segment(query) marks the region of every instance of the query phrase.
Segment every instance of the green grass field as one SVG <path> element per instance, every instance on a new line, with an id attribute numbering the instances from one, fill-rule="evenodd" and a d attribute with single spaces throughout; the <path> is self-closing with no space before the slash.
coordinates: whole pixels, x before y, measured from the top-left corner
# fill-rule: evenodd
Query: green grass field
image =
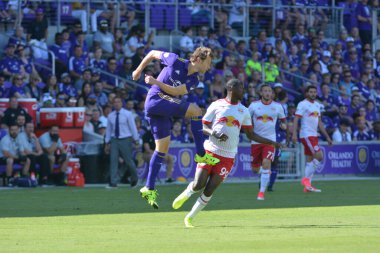
<path id="1" fill-rule="evenodd" d="M 257 184 L 224 184 L 219 188 L 209 205 L 197 217 L 194 223 L 197 227 L 193 229 L 184 229 L 183 218 L 198 197 L 194 196 L 178 211 L 172 211 L 170 202 L 187 186 L 183 185 L 158 186 L 160 209 L 156 211 L 149 207 L 139 196 L 138 188 L 132 189 L 125 187 L 113 190 L 107 190 L 103 188 L 47 188 L 0 190 L 0 252 L 164 252 L 216 252 L 220 253 L 225 252 L 308 252 L 361 253 L 380 252 L 380 179 L 366 181 L 324 181 L 314 183 L 324 191 L 321 193 L 303 193 L 299 183 L 278 183 L 274 193 L 267 193 L 265 201 L 256 201 Z"/>

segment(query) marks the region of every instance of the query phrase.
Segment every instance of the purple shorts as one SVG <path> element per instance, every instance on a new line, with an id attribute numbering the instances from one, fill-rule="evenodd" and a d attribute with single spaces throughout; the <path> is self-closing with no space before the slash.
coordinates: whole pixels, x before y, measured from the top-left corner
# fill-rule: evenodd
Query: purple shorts
<path id="1" fill-rule="evenodd" d="M 162 93 L 159 93 L 152 96 L 148 96 L 145 103 L 145 108 L 146 118 L 151 126 L 151 130 L 155 139 L 156 140 L 164 138 L 171 135 L 172 123 L 171 117 L 184 117 L 191 103 L 169 96 Z"/>

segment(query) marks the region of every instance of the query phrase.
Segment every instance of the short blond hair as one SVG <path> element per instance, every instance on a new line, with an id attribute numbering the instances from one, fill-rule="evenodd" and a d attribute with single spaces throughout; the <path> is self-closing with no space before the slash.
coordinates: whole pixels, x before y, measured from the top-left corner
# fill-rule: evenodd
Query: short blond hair
<path id="1" fill-rule="evenodd" d="M 190 58 L 190 61 L 193 62 L 198 58 L 199 58 L 203 61 L 207 59 L 208 56 L 212 58 L 214 57 L 213 53 L 211 49 L 207 47 L 198 47 L 193 53 Z"/>

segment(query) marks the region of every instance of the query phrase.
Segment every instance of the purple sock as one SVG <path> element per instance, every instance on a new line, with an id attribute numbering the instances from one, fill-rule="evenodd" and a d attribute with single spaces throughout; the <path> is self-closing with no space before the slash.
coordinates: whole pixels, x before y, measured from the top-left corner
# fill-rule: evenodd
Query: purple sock
<path id="1" fill-rule="evenodd" d="M 162 165 L 163 160 L 165 156 L 165 153 L 157 152 L 159 151 L 154 151 L 154 152 L 151 158 L 149 166 L 149 171 L 146 183 L 146 187 L 150 190 L 154 190 L 155 186 L 155 181 L 158 173 Z"/>
<path id="2" fill-rule="evenodd" d="M 200 116 L 196 118 L 192 118 L 191 123 L 191 129 L 194 137 L 194 141 L 196 146 L 196 153 L 202 157 L 205 155 L 205 150 L 203 145 L 205 140 L 205 137 L 202 130 L 203 128 L 202 121 L 202 117 Z"/>

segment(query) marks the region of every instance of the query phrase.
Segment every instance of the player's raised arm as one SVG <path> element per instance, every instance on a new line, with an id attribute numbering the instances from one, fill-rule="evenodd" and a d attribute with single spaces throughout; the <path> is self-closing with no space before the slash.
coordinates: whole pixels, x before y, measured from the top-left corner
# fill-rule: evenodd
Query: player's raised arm
<path id="1" fill-rule="evenodd" d="M 146 75 L 145 77 L 145 81 L 147 84 L 154 85 L 158 85 L 162 91 L 166 92 L 168 94 L 173 96 L 177 96 L 184 95 L 188 93 L 186 86 L 187 85 L 180 85 L 175 87 L 173 86 L 168 85 L 158 80 L 151 76 Z"/>
<path id="2" fill-rule="evenodd" d="M 246 135 L 249 139 L 263 144 L 267 144 L 275 146 L 277 148 L 284 148 L 284 146 L 282 144 L 272 141 L 257 134 L 252 131 L 252 128 L 243 128 Z"/>
<path id="3" fill-rule="evenodd" d="M 140 64 L 132 74 L 132 77 L 134 81 L 140 80 L 139 79 L 140 77 L 142 72 L 148 64 L 154 60 L 160 60 L 161 54 L 164 52 L 156 50 L 152 50 L 146 55 Z"/>

